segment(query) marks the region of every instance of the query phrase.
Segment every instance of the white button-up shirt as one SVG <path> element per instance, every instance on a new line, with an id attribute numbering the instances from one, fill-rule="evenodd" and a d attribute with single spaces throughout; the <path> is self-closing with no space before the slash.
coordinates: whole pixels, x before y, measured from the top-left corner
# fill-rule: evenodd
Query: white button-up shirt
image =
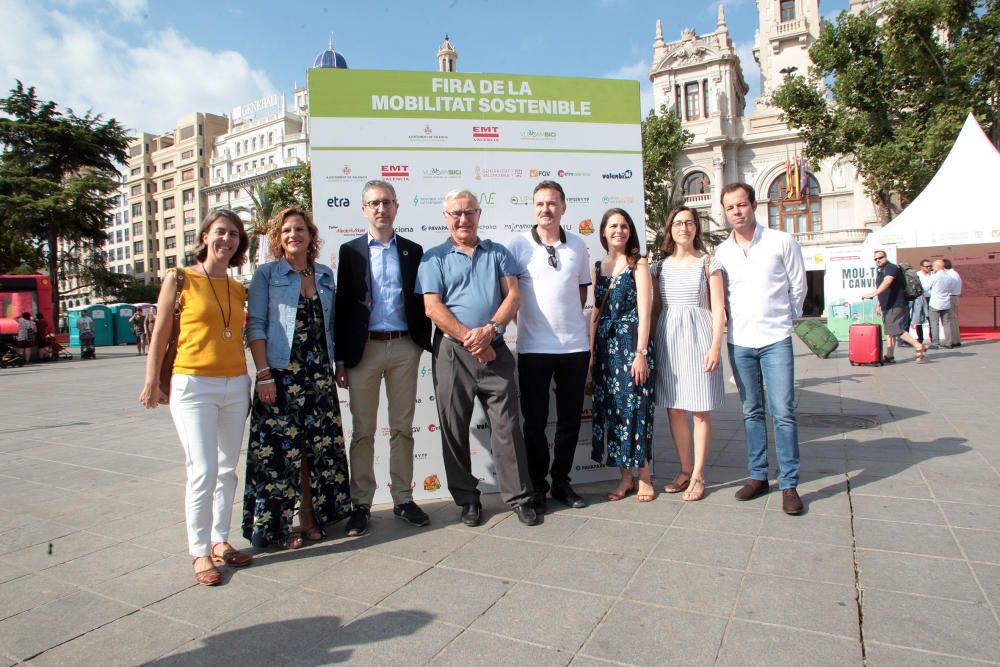
<path id="1" fill-rule="evenodd" d="M 735 241 L 735 232 L 716 249 L 716 259 L 723 265 L 727 287 L 727 300 L 730 316 L 728 327 L 728 341 L 740 347 L 761 348 L 783 340 L 791 335 L 793 319 L 801 316 L 806 292 L 806 274 L 800 246 L 791 235 L 783 231 L 767 228 L 757 223 L 751 243 L 745 250 Z"/>

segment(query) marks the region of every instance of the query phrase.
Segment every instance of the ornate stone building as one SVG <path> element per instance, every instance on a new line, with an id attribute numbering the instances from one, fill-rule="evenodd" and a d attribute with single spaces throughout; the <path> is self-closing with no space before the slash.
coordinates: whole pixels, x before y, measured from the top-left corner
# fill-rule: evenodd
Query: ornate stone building
<path id="1" fill-rule="evenodd" d="M 716 229 L 725 225 L 718 194 L 723 184 L 744 180 L 755 188 L 758 202 L 757 221 L 795 234 L 804 246 L 826 246 L 859 243 L 878 224 L 872 201 L 866 196 L 854 167 L 840 155 L 814 166 L 800 161 L 800 187 L 787 192 L 786 168 L 803 152 L 798 133 L 783 123 L 770 95 L 791 74 L 806 74 L 810 63 L 807 51 L 820 35 L 819 0 L 757 0 L 760 23 L 755 35 L 753 76 L 760 76 L 760 96 L 752 113 L 745 115 L 747 86 L 744 70 L 726 22 L 723 5 L 719 7 L 716 30 L 700 36 L 687 27 L 677 41 L 665 42 L 661 21 L 657 21 L 650 78 L 657 110 L 662 105 L 680 118 L 683 127 L 694 134 L 694 140 L 679 158 L 680 191 L 685 203 L 710 216 Z M 872 3 L 853 1 L 850 11 L 860 11 Z"/>

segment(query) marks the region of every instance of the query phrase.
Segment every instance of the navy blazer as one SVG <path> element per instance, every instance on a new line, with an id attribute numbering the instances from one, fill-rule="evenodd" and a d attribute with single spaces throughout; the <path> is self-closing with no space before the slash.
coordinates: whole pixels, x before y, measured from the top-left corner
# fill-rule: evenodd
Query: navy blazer
<path id="1" fill-rule="evenodd" d="M 367 233 L 341 245 L 339 253 L 334 325 L 334 344 L 338 362 L 343 362 L 346 367 L 353 368 L 360 362 L 368 336 L 372 305 L 371 272 Z M 423 253 L 423 248 L 418 244 L 396 234 L 396 242 L 398 251 L 405 313 L 410 337 L 417 345 L 431 352 L 431 320 L 426 316 L 422 295 L 414 293 L 417 272 Z"/>

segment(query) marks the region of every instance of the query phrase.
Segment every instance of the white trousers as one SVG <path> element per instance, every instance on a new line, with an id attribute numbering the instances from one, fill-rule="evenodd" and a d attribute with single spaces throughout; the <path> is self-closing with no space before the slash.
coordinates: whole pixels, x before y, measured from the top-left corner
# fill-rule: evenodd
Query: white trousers
<path id="1" fill-rule="evenodd" d="M 190 555 L 196 557 L 210 555 L 210 542 L 227 542 L 238 476 L 236 470 L 242 443 L 245 424 L 248 414 L 250 380 L 247 375 L 231 377 L 209 377 L 175 374 L 172 379 L 169 407 L 185 454 L 187 477 L 185 499 L 185 511 Z"/>

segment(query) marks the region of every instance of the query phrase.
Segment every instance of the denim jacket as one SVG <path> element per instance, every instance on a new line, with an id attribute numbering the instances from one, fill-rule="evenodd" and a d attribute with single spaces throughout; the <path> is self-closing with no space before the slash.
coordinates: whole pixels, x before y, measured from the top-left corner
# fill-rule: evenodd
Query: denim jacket
<path id="1" fill-rule="evenodd" d="M 247 340 L 266 340 L 267 364 L 274 368 L 287 368 L 290 362 L 300 285 L 300 275 L 283 258 L 259 266 L 251 281 L 248 292 Z M 334 274 L 330 267 L 317 263 L 314 265 L 316 285 L 326 325 L 327 351 L 332 368 L 335 359 L 333 337 L 335 286 Z"/>

